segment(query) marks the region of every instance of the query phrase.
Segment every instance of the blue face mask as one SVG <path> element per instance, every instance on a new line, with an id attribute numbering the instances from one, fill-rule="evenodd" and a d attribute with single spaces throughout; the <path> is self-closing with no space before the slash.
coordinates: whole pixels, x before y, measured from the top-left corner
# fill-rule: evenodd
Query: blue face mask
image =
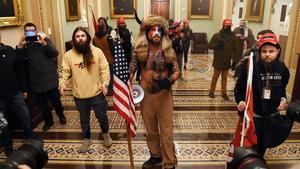
<path id="1" fill-rule="evenodd" d="M 28 38 L 29 37 L 36 36 L 36 32 L 34 31 L 26 31 L 25 34 Z"/>

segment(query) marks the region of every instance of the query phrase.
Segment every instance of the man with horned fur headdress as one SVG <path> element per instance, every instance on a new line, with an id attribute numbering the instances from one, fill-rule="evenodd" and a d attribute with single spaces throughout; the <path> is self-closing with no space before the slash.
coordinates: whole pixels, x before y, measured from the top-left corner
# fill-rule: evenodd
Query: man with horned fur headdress
<path id="1" fill-rule="evenodd" d="M 138 18 L 137 21 L 141 24 L 139 36 L 138 35 L 132 57 L 132 61 L 130 65 L 130 77 L 132 80 L 137 67 L 138 62 L 141 66 L 141 79 L 140 83 L 145 93 L 144 99 L 141 103 L 141 112 L 147 131 L 147 144 L 151 155 L 150 159 L 143 163 L 143 169 L 148 169 L 163 165 L 166 168 L 174 168 L 177 161 L 175 153 L 175 149 L 173 141 L 173 101 L 172 97 L 171 86 L 180 76 L 180 72 L 178 64 L 176 60 L 176 56 L 172 47 L 172 43 L 168 36 L 168 25 L 165 19 L 159 16 L 149 16 L 141 22 Z"/>

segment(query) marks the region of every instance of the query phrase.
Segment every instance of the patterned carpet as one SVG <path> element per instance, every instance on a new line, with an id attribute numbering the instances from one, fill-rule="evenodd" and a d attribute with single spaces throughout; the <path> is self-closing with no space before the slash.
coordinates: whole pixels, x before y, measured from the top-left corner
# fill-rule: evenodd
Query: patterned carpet
<path id="1" fill-rule="evenodd" d="M 173 86 L 174 112 L 174 138 L 179 169 L 203 168 L 208 169 L 222 169 L 224 168 L 230 141 L 234 133 L 238 118 L 235 108 L 234 95 L 233 90 L 235 82 L 231 72 L 228 79 L 228 94 L 231 100 L 226 102 L 221 98 L 220 87 L 220 78 L 217 84 L 216 98 L 212 99 L 208 97 L 208 93 L 213 70 L 211 66 L 212 60 L 212 54 L 207 55 L 191 55 L 188 66 L 188 70 L 183 71 L 183 76 L 188 82 L 180 81 L 176 82 Z M 68 123 L 62 126 L 54 112 L 54 126 L 47 132 L 42 131 L 43 121 L 33 131 L 45 139 L 44 149 L 48 152 L 49 158 L 48 166 L 56 166 L 53 168 L 82 168 L 86 169 L 91 168 L 95 169 L 101 166 L 100 168 L 119 169 L 130 168 L 126 138 L 124 137 L 125 129 L 125 125 L 124 120 L 112 109 L 112 97 L 108 95 L 107 99 L 109 106 L 108 116 L 110 127 L 110 133 L 114 136 L 113 141 L 113 145 L 109 148 L 102 147 L 102 139 L 97 135 L 100 131 L 98 123 L 93 112 L 91 115 L 91 120 L 90 124 L 92 134 L 93 144 L 88 152 L 83 154 L 78 153 L 77 151 L 81 144 L 81 131 L 79 118 L 79 114 L 75 107 L 74 101 L 70 89 L 65 97 L 61 98 L 64 108 Z M 300 152 L 300 123 L 295 123 L 292 131 L 295 136 L 278 147 L 267 150 L 266 157 L 268 164 L 275 164 L 279 166 L 291 163 L 287 168 L 294 169 L 299 168 Z M 145 130 L 141 114 L 137 110 L 137 124 L 139 136 L 133 138 L 132 143 L 134 160 L 136 166 L 140 167 L 145 160 L 149 158 L 149 153 L 144 136 Z M 14 142 L 14 147 L 18 148 L 23 142 L 17 138 Z M 0 161 L 5 159 L 4 153 L 0 152 Z M 115 135 L 123 135 L 118 137 Z"/>
<path id="2" fill-rule="evenodd" d="M 238 116 L 236 111 L 174 111 L 174 133 L 234 133 L 236 125 L 238 121 Z M 61 125 L 57 116 L 54 116 L 55 125 L 48 132 L 81 132 L 81 129 L 79 121 L 79 115 L 78 111 L 65 111 L 65 114 L 69 122 L 65 125 Z M 110 131 L 112 133 L 121 133 L 125 132 L 125 122 L 123 118 L 119 116 L 117 112 L 113 111 L 108 111 L 108 115 Z M 99 132 L 100 130 L 97 120 L 94 113 L 91 113 L 91 120 L 90 122 L 91 132 Z M 136 116 L 138 132 L 144 132 L 145 130 L 141 114 L 137 110 L 137 118 Z M 300 132 L 300 123 L 295 123 L 293 130 L 293 132 Z M 35 128 L 34 132 L 42 132 L 43 122 Z"/>
<path id="3" fill-rule="evenodd" d="M 129 164 L 128 155 L 127 141 L 114 141 L 112 146 L 108 148 L 102 146 L 102 141 L 97 140 L 93 140 L 93 143 L 87 153 L 78 153 L 77 149 L 81 146 L 81 141 L 75 140 L 45 140 L 44 148 L 48 152 L 49 158 L 49 164 L 57 163 L 64 164 L 76 164 L 83 163 L 88 164 L 90 163 L 100 165 L 104 165 L 107 163 Z M 219 162 L 225 164 L 229 145 L 229 141 L 211 141 L 207 142 L 203 141 L 175 141 L 175 148 L 179 166 L 185 163 L 198 164 L 210 162 L 214 163 Z M 278 161 L 282 160 L 289 161 L 300 160 L 300 141 L 288 141 L 280 146 L 272 149 L 269 149 L 266 154 L 266 159 L 269 161 Z M 140 165 L 144 161 L 149 158 L 149 152 L 145 141 L 133 141 L 133 155 L 135 163 Z M 16 141 L 15 148 L 19 147 L 23 143 L 20 141 Z M 2 152 L 0 155 L 2 159 L 4 155 Z"/>

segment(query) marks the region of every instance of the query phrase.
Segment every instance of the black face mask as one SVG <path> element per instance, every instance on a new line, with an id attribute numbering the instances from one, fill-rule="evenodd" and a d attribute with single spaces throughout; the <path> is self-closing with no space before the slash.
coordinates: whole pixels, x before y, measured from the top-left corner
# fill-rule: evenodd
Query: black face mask
<path id="1" fill-rule="evenodd" d="M 106 26 L 103 22 L 100 22 L 98 25 L 99 30 L 104 30 Z"/>
<path id="2" fill-rule="evenodd" d="M 231 27 L 225 27 L 224 30 L 224 32 L 229 33 L 231 32 Z"/>
<path id="3" fill-rule="evenodd" d="M 123 30 L 122 31 L 126 30 L 126 25 L 122 26 L 119 26 L 119 30 Z"/>

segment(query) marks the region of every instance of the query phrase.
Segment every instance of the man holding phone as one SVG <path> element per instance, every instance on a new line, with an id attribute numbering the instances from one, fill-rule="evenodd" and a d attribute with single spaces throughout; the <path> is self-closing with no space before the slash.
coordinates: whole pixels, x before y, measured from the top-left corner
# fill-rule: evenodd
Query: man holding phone
<path id="1" fill-rule="evenodd" d="M 28 77 L 28 81 L 29 91 L 33 93 L 35 100 L 40 108 L 44 118 L 45 122 L 43 127 L 43 131 L 49 130 L 54 124 L 53 118 L 51 114 L 51 109 L 48 102 L 48 98 L 50 100 L 59 118 L 61 124 L 66 124 L 66 119 L 63 113 L 63 108 L 60 99 L 58 88 L 58 75 L 56 63 L 56 59 L 58 52 L 49 39 L 44 36 L 40 33 L 37 34 L 36 27 L 33 23 L 26 23 L 24 27 L 24 31 L 25 35 L 21 37 L 18 45 L 17 49 L 23 56 L 25 61 L 25 65 L 26 71 Z"/>

